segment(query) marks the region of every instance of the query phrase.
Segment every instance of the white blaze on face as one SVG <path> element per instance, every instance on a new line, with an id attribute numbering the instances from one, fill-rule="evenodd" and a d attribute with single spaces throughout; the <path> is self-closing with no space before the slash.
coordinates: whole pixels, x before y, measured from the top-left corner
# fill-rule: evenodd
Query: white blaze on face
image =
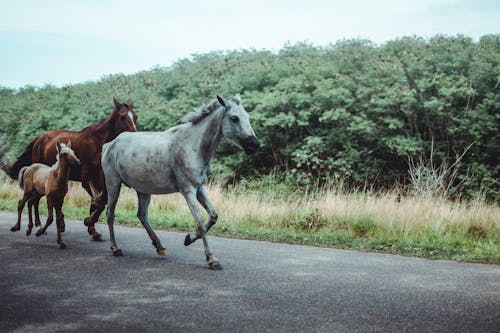
<path id="1" fill-rule="evenodd" d="M 128 115 L 130 118 L 132 122 L 134 128 L 137 132 L 137 129 L 133 119 L 133 115 L 131 111 L 130 112 L 129 110 Z"/>

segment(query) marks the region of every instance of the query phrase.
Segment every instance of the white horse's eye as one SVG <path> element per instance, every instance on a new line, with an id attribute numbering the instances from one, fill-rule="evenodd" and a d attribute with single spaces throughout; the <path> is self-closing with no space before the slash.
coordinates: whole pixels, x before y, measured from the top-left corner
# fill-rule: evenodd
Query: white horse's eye
<path id="1" fill-rule="evenodd" d="M 235 123 L 239 122 L 239 118 L 235 116 L 231 116 L 230 118 L 231 122 Z"/>

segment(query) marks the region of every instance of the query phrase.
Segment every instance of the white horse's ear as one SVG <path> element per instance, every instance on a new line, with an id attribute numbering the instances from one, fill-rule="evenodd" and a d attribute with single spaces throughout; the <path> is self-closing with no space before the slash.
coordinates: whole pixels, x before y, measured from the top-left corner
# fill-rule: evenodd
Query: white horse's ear
<path id="1" fill-rule="evenodd" d="M 62 149 L 61 144 L 58 140 L 56 143 L 56 148 L 58 155 L 61 150 Z"/>
<path id="2" fill-rule="evenodd" d="M 68 140 L 68 143 L 65 145 L 69 148 L 71 148 L 71 140 Z"/>
<path id="3" fill-rule="evenodd" d="M 239 93 L 235 95 L 234 95 L 232 99 L 236 104 L 240 105 L 241 103 L 241 97 Z"/>
<path id="4" fill-rule="evenodd" d="M 227 104 L 225 99 L 222 97 L 218 95 L 217 94 L 217 99 L 220 104 L 224 107 L 226 107 Z"/>

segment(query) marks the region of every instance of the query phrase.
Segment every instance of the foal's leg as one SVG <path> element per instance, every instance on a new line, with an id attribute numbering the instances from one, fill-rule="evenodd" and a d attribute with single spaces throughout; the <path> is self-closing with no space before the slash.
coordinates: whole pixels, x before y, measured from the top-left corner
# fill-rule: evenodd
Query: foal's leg
<path id="1" fill-rule="evenodd" d="M 215 209 L 209 200 L 205 190 L 202 185 L 197 192 L 197 199 L 199 203 L 203 206 L 209 215 L 209 221 L 205 224 L 206 232 L 208 232 L 213 225 L 217 222 L 218 215 Z M 185 238 L 184 245 L 187 246 L 194 242 L 202 236 L 198 230 L 194 233 L 187 234 Z"/>
<path id="2" fill-rule="evenodd" d="M 162 245 L 159 239 L 149 224 L 148 213 L 148 208 L 151 199 L 151 195 L 137 192 L 138 200 L 138 210 L 137 215 L 141 223 L 142 223 L 154 245 L 157 251 L 158 255 L 165 256 L 167 255 L 166 249 Z"/>
<path id="3" fill-rule="evenodd" d="M 26 232 L 27 237 L 28 236 L 31 234 L 33 226 L 32 208 L 33 206 L 33 199 L 28 201 L 28 211 L 29 219 L 28 228 Z"/>
<path id="4" fill-rule="evenodd" d="M 41 223 L 39 211 L 39 202 L 42 196 L 38 195 L 33 199 L 34 212 L 35 216 L 35 226 L 37 227 L 41 227 Z"/>
<path id="5" fill-rule="evenodd" d="M 203 241 L 205 251 L 206 259 L 208 262 L 210 268 L 214 270 L 221 270 L 222 268 L 217 259 L 212 253 L 209 248 L 206 233 L 206 227 L 203 221 L 201 213 L 197 201 L 196 191 L 193 187 L 193 189 L 182 193 L 186 200 L 194 219 L 198 226 L 197 234 L 199 234 Z"/>
<path id="6" fill-rule="evenodd" d="M 48 216 L 45 224 L 43 227 L 37 230 L 36 235 L 38 237 L 43 234 L 46 233 L 47 228 L 52 224 L 53 220 L 53 209 L 54 205 L 52 199 L 49 197 L 47 197 Z"/>
<path id="7" fill-rule="evenodd" d="M 67 246 L 62 242 L 61 234 L 62 230 L 64 226 L 64 215 L 62 211 L 63 200 L 61 200 L 55 205 L 56 215 L 57 236 L 57 242 L 62 250 L 63 249 Z"/>
<path id="8" fill-rule="evenodd" d="M 14 232 L 20 230 L 20 226 L 22 211 L 26 202 L 29 200 L 30 196 L 30 194 L 28 193 L 24 193 L 22 198 L 18 203 L 18 216 L 16 224 L 10 230 Z"/>

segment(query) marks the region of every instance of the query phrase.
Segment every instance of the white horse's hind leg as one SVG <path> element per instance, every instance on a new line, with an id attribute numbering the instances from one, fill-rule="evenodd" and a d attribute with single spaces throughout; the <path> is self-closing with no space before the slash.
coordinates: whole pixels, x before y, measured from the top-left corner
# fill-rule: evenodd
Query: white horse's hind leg
<path id="1" fill-rule="evenodd" d="M 115 178 L 113 183 L 110 179 L 106 179 L 106 183 L 108 194 L 108 205 L 106 214 L 107 216 L 107 221 L 110 235 L 111 247 L 112 252 L 114 256 L 121 256 L 123 255 L 122 251 L 118 247 L 116 243 L 114 232 L 114 226 L 113 228 L 114 223 L 115 213 L 114 213 L 120 192 L 121 182 L 120 178 Z"/>
<path id="2" fill-rule="evenodd" d="M 182 193 L 186 200 L 192 214 L 198 226 L 197 234 L 199 233 L 203 241 L 205 252 L 206 259 L 208 262 L 210 268 L 214 270 L 221 270 L 222 268 L 217 259 L 212 253 L 209 248 L 206 233 L 206 226 L 204 225 L 202 217 L 198 204 L 195 189 L 191 190 L 193 191 L 183 192 Z"/>
<path id="3" fill-rule="evenodd" d="M 138 209 L 137 216 L 145 228 L 157 251 L 158 255 L 165 256 L 167 255 L 166 249 L 162 245 L 159 239 L 151 227 L 149 223 L 148 214 L 148 208 L 150 203 L 151 195 L 137 192 L 138 200 Z"/>

